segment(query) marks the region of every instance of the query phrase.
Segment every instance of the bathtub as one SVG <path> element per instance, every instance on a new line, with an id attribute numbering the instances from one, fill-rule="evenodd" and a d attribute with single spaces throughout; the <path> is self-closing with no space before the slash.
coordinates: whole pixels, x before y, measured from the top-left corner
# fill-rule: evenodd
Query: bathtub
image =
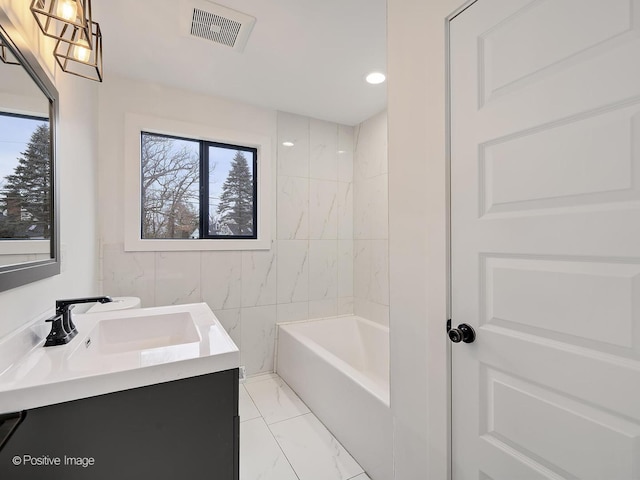
<path id="1" fill-rule="evenodd" d="M 278 332 L 276 370 L 278 374 L 299 396 L 365 470 L 372 480 L 388 480 L 393 478 L 392 441 L 392 421 L 389 401 L 389 329 L 376 323 L 357 316 L 346 316 L 302 322 L 278 324 Z"/>

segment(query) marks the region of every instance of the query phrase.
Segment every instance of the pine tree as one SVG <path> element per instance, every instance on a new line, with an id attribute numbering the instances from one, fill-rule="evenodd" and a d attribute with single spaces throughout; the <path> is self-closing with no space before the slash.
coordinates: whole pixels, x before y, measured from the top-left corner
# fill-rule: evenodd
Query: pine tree
<path id="1" fill-rule="evenodd" d="M 253 223 L 253 204 L 254 200 L 253 195 L 253 178 L 248 166 L 248 164 L 243 152 L 237 151 L 231 164 L 231 168 L 223 186 L 217 211 L 221 219 L 223 224 L 228 226 L 236 235 L 252 235 L 254 226 Z"/>
<path id="2" fill-rule="evenodd" d="M 50 135 L 48 123 L 43 123 L 34 130 L 26 149 L 21 155 L 12 175 L 6 176 L 6 182 L 4 186 L 5 200 L 4 198 L 5 207 L 22 213 L 12 220 L 13 226 L 17 230 L 16 235 L 20 235 L 19 223 L 23 223 L 22 214 L 26 213 L 29 217 L 28 226 L 37 225 L 45 238 L 50 238 L 50 182 L 51 178 Z"/>

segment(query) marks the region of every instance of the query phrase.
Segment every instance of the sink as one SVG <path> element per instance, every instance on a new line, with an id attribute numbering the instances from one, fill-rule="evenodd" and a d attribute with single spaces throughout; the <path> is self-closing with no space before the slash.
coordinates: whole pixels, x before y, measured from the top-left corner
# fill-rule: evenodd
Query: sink
<path id="1" fill-rule="evenodd" d="M 138 310 L 134 313 L 99 320 L 88 332 L 83 340 L 68 357 L 67 368 L 71 371 L 112 371 L 125 369 L 127 365 L 150 366 L 199 357 L 202 337 L 190 311 L 183 311 L 140 315 L 144 310 Z"/>
<path id="2" fill-rule="evenodd" d="M 201 336 L 189 312 L 175 312 L 177 313 L 119 318 L 100 321 L 87 336 L 102 354 L 114 354 L 135 351 L 141 351 L 153 349 L 201 342 Z"/>
<path id="3" fill-rule="evenodd" d="M 41 334 L 39 342 L 0 373 L 0 414 L 88 397 L 237 368 L 240 362 L 239 350 L 206 303 L 75 314 L 73 318 L 80 333 L 67 345 L 43 348 L 44 338 Z M 32 334 L 33 325 L 24 332 Z"/>

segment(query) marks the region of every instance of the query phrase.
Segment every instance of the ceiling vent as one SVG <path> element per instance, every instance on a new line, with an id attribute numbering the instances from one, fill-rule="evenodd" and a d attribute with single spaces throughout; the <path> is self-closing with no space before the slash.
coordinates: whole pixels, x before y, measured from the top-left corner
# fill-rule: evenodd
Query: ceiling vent
<path id="1" fill-rule="evenodd" d="M 183 30 L 185 34 L 203 39 L 240 52 L 244 50 L 246 43 L 256 21 L 254 17 L 242 13 L 217 4 L 205 1 L 183 2 L 183 19 L 189 19 L 184 24 Z"/>

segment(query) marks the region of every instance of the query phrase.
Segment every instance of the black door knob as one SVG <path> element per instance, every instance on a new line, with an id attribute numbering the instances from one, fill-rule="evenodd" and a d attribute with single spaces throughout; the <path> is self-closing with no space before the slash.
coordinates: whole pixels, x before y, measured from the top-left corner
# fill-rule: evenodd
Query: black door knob
<path id="1" fill-rule="evenodd" d="M 452 342 L 457 343 L 463 342 L 466 343 L 470 343 L 474 342 L 476 336 L 473 328 L 467 324 L 462 323 L 457 328 L 453 328 L 448 331 L 449 338 Z"/>

